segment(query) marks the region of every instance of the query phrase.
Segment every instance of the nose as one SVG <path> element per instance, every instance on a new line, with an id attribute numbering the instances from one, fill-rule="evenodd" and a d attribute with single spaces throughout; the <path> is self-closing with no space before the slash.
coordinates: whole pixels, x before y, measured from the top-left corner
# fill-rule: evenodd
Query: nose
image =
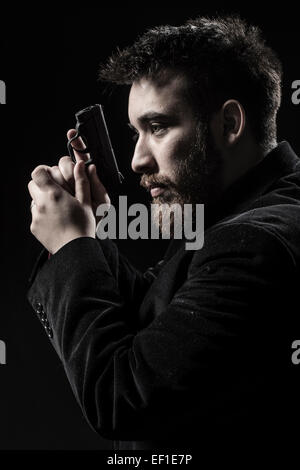
<path id="1" fill-rule="evenodd" d="M 147 143 L 146 138 L 144 138 L 140 135 L 136 144 L 134 153 L 131 165 L 132 170 L 137 173 L 150 173 L 157 172 L 157 163 L 152 152 Z"/>

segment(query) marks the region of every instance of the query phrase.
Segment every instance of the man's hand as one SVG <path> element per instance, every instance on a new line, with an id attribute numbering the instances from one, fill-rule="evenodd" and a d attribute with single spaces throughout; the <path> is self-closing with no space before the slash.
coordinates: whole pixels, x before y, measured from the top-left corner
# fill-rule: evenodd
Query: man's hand
<path id="1" fill-rule="evenodd" d="M 33 201 L 32 208 L 32 215 L 31 232 L 44 246 L 51 254 L 55 253 L 64 245 L 74 239 L 81 237 L 90 237 L 95 238 L 95 220 L 92 207 L 91 191 L 89 179 L 85 170 L 85 166 L 83 161 L 78 161 L 74 167 L 74 197 L 56 181 L 54 179 L 48 167 L 42 165 L 37 167 L 32 174 L 32 180 L 28 183 L 28 188 Z"/>
<path id="2" fill-rule="evenodd" d="M 59 161 L 58 166 L 48 167 L 51 175 L 56 182 L 73 195 L 74 195 L 74 168 L 75 164 L 69 156 L 64 156 Z M 104 203 L 110 205 L 110 199 L 105 187 L 101 182 L 97 174 L 96 167 L 93 163 L 86 168 L 87 175 L 90 181 L 90 185 L 92 208 L 95 216 L 96 214 L 97 206 Z M 79 137 L 72 142 L 73 147 L 81 150 L 85 148 L 85 146 L 81 138 Z M 81 161 L 85 161 L 89 159 L 89 155 L 74 151 L 75 157 L 77 162 Z M 70 129 L 67 134 L 67 138 L 70 139 L 76 134 L 76 129 Z"/>

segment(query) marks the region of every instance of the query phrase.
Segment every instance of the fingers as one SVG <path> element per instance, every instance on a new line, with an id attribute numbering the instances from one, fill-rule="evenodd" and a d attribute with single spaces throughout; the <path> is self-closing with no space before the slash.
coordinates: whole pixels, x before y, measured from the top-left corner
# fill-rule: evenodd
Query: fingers
<path id="1" fill-rule="evenodd" d="M 74 170 L 75 186 L 75 196 L 80 203 L 90 205 L 91 207 L 91 198 L 90 183 L 87 175 L 85 169 L 85 165 L 83 161 L 81 161 L 76 163 Z"/>
<path id="2" fill-rule="evenodd" d="M 94 164 L 90 164 L 92 165 L 89 165 L 87 170 L 90 183 L 90 189 L 92 198 L 97 204 L 106 203 L 110 204 L 110 199 L 107 193 L 106 189 L 100 180 L 97 174 L 96 166 Z"/>
<path id="3" fill-rule="evenodd" d="M 69 156 L 64 156 L 59 160 L 58 167 L 63 177 L 69 188 L 74 192 L 74 184 L 75 186 L 74 177 L 74 169 L 75 165 L 74 163 Z"/>
<path id="4" fill-rule="evenodd" d="M 32 180 L 31 180 L 28 185 L 28 190 L 33 201 L 36 203 L 38 189 L 39 189 L 35 182 Z"/>
<path id="5" fill-rule="evenodd" d="M 80 161 L 87 161 L 90 157 L 89 153 L 85 154 L 76 151 L 75 149 L 77 149 L 82 150 L 86 148 L 86 146 L 83 141 L 81 137 L 76 138 L 71 144 L 74 150 L 74 154 L 77 162 Z M 69 141 L 73 136 L 75 136 L 77 132 L 75 129 L 70 129 L 67 133 L 67 137 Z"/>
<path id="6" fill-rule="evenodd" d="M 40 165 L 34 169 L 31 175 L 32 179 L 36 184 L 39 188 L 43 190 L 51 188 L 56 185 L 55 181 L 54 181 L 49 172 L 49 167 L 45 165 Z"/>
<path id="7" fill-rule="evenodd" d="M 57 166 L 53 166 L 49 168 L 49 169 L 50 174 L 54 181 L 71 194 L 75 193 L 74 192 L 74 190 L 69 184 L 64 177 L 59 167 Z M 74 177 L 73 179 L 73 188 L 74 186 Z"/>
<path id="8" fill-rule="evenodd" d="M 43 212 L 44 208 L 44 206 L 42 202 L 43 198 L 43 192 L 36 183 L 32 180 L 31 180 L 28 185 L 28 189 L 31 197 L 32 199 L 31 206 L 31 210 L 32 214 L 36 211 Z"/>
<path id="9" fill-rule="evenodd" d="M 49 199 L 56 202 L 63 196 L 64 191 L 60 185 L 55 182 L 50 173 L 51 168 L 45 165 L 40 165 L 34 169 L 31 175 L 32 179 L 28 185 L 28 189 L 34 203 L 32 209 L 32 213 L 35 209 L 40 212 L 43 212 L 45 208 L 45 202 L 47 198 L 51 198 Z"/>
<path id="10" fill-rule="evenodd" d="M 58 166 L 53 166 L 41 165 L 34 170 L 32 174 L 32 178 L 36 180 L 36 182 L 41 181 L 39 182 L 43 185 L 47 184 L 47 181 L 51 183 L 51 179 L 57 184 L 73 195 L 74 193 L 74 177 L 73 173 L 75 164 L 74 164 L 69 156 L 63 156 L 59 161 Z M 42 174 L 42 170 L 47 171 L 50 176 L 50 180 L 46 179 L 44 174 Z"/>

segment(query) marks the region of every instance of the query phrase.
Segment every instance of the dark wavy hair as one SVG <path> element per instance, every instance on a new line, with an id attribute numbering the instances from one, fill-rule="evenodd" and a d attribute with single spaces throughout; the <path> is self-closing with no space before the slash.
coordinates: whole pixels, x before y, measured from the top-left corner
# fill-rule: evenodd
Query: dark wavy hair
<path id="1" fill-rule="evenodd" d="M 276 138 L 276 117 L 281 101 L 281 87 L 282 69 L 280 61 L 272 49 L 266 45 L 259 29 L 255 26 L 248 24 L 238 16 L 220 16 L 218 17 L 199 17 L 180 26 L 160 26 L 149 30 L 139 37 L 133 45 L 113 54 L 108 61 L 100 66 L 99 76 L 100 80 L 117 84 L 131 84 L 144 76 L 159 81 L 168 69 L 184 74 L 189 79 L 192 101 L 196 105 L 199 115 L 206 120 L 229 99 L 237 99 L 244 107 L 249 124 L 259 145 L 266 151 Z"/>

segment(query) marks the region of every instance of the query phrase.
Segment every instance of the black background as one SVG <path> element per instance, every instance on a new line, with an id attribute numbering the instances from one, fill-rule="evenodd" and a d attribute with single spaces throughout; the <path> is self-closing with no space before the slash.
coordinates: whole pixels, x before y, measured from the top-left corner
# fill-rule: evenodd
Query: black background
<path id="1" fill-rule="evenodd" d="M 74 114 L 83 107 L 100 102 L 104 104 L 113 143 L 121 169 L 127 180 L 122 192 L 129 195 L 129 201 L 146 202 L 146 197 L 138 184 L 139 178 L 131 173 L 130 162 L 132 146 L 127 125 L 127 93 L 105 94 L 97 80 L 98 64 L 106 59 L 117 46 L 121 48 L 132 43 L 146 28 L 162 24 L 180 24 L 189 18 L 204 14 L 239 12 L 245 18 L 261 27 L 268 42 L 277 52 L 283 63 L 284 73 L 282 106 L 279 115 L 279 140 L 288 140 L 296 152 L 300 152 L 300 137 L 298 127 L 300 108 L 291 103 L 291 83 L 300 77 L 298 51 L 299 38 L 297 13 L 291 9 L 274 9 L 264 12 L 246 7 L 238 9 L 220 8 L 212 2 L 196 7 L 162 7 L 157 2 L 140 4 L 136 7 L 110 8 L 78 8 L 74 5 L 67 10 L 51 6 L 12 10 L 2 13 L 0 77 L 7 84 L 7 105 L 0 105 L 1 167 L 1 251 L 2 285 L 0 324 L 0 339 L 5 341 L 7 346 L 7 365 L 0 365 L 0 449 L 111 449 L 111 443 L 97 436 L 86 423 L 69 387 L 60 363 L 38 320 L 26 299 L 27 281 L 35 259 L 41 247 L 30 233 L 30 199 L 27 188 L 31 172 L 37 165 L 43 163 L 53 165 L 66 153 L 66 130 L 74 126 Z M 158 241 L 128 241 L 120 243 L 121 248 L 137 266 L 142 269 L 160 259 L 167 245 Z"/>

